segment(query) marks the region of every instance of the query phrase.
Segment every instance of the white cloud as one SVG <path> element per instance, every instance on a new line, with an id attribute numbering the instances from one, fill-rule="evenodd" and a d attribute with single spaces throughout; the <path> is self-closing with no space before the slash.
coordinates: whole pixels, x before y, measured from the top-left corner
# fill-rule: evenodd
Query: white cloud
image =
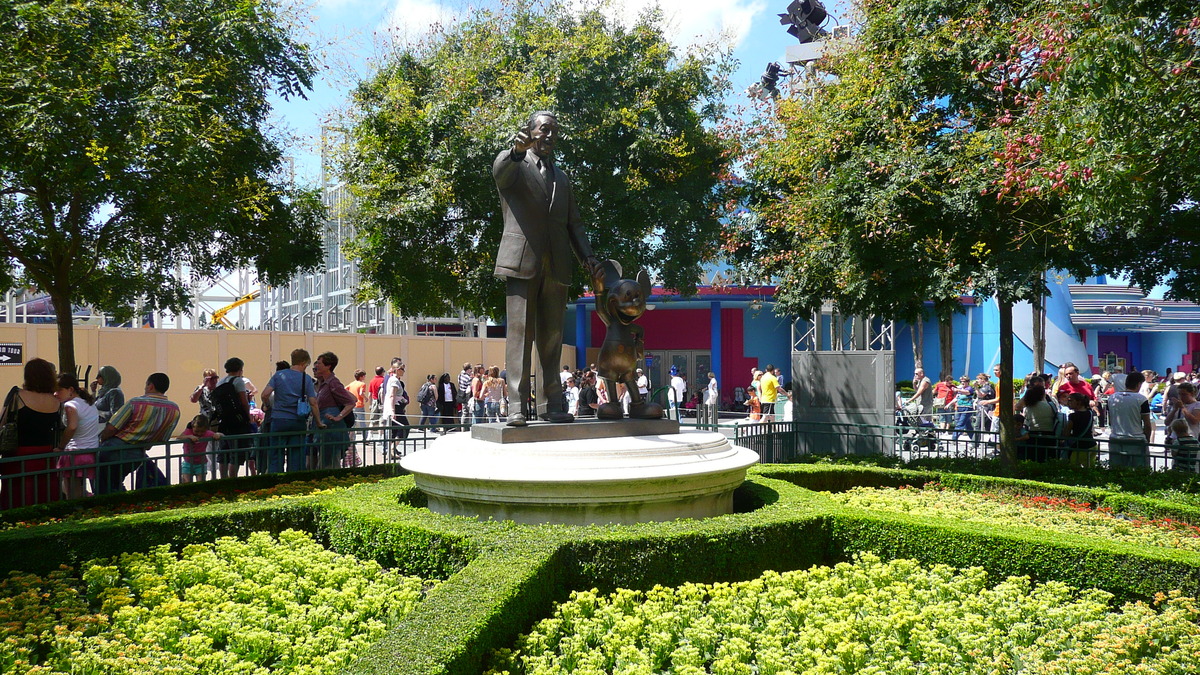
<path id="1" fill-rule="evenodd" d="M 428 34 L 434 26 L 452 24 L 465 8 L 451 6 L 431 0 L 397 0 L 384 18 L 379 27 L 380 33 L 387 33 L 391 38 L 399 43 L 415 41 Z"/>
<path id="2" fill-rule="evenodd" d="M 667 35 L 673 44 L 681 48 L 714 40 L 718 40 L 732 49 L 739 47 L 750 31 L 752 20 L 767 8 L 766 0 L 613 0 L 609 2 L 593 0 L 574 0 L 570 3 L 577 8 L 604 5 L 606 14 L 629 25 L 646 9 L 656 4 L 662 8 Z M 442 2 L 435 0 L 396 0 L 379 27 L 380 32 L 387 32 L 395 39 L 402 41 L 419 39 L 428 33 L 432 25 L 450 23 L 470 10 L 469 6 L 461 0 Z M 355 0 L 319 0 L 328 5 L 344 4 Z"/>
<path id="3" fill-rule="evenodd" d="M 717 40 L 732 49 L 737 49 L 749 33 L 753 19 L 767 7 L 765 0 L 623 0 L 615 0 L 609 6 L 605 13 L 628 24 L 633 22 L 646 8 L 658 5 L 663 11 L 667 36 L 676 47 L 686 48 L 691 45 Z M 576 0 L 575 5 L 582 6 L 589 4 L 588 0 Z"/>

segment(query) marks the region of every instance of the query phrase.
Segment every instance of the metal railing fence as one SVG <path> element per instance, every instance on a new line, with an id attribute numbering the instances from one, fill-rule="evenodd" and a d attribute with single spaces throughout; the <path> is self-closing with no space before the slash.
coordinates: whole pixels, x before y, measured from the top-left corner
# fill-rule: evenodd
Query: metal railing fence
<path id="1" fill-rule="evenodd" d="M 188 452 L 186 441 L 176 438 L 149 445 L 115 445 L 68 451 L 19 453 L 0 458 L 0 510 L 96 494 L 105 494 L 186 482 L 237 476 L 374 465 L 397 462 L 406 454 L 425 449 L 432 440 L 445 433 L 470 429 L 470 424 L 460 424 L 456 418 L 452 423 L 433 425 L 384 425 L 326 428 L 224 436 L 220 441 L 210 441 L 203 453 Z"/>
<path id="2" fill-rule="evenodd" d="M 933 426 L 875 425 L 835 425 L 800 422 L 737 424 L 734 435 L 735 443 L 758 453 L 764 463 L 793 463 L 808 455 L 884 454 L 908 461 L 922 458 L 991 459 L 999 457 L 999 432 L 979 430 L 944 429 Z M 1017 461 L 1047 462 L 1055 461 L 1081 467 L 1141 467 L 1158 471 L 1175 470 L 1200 473 L 1200 458 L 1176 444 L 1148 443 L 1101 437 L 1071 439 L 1051 434 L 1030 434 L 1028 438 L 1017 443 Z"/>
<path id="3" fill-rule="evenodd" d="M 456 417 L 444 424 L 408 425 L 379 424 L 226 436 L 210 443 L 203 453 L 190 453 L 180 438 L 143 446 L 107 446 L 90 450 L 20 453 L 0 458 L 0 510 L 89 495 L 236 476 L 377 465 L 397 462 L 406 454 L 424 449 L 441 434 L 470 429 Z M 999 457 L 999 434 L 990 430 L 942 428 L 929 423 L 886 425 L 789 422 L 718 424 L 718 410 L 703 408 L 696 421 L 696 428 L 733 431 L 734 443 L 758 452 L 763 463 L 790 463 L 809 455 L 828 456 L 881 454 L 907 461 L 924 458 L 985 459 Z M 1200 472 L 1200 458 L 1175 445 L 1137 443 L 1099 437 L 1074 442 L 1048 433 L 1018 443 L 1018 460 L 1038 462 L 1060 462 L 1081 467 L 1100 466 L 1144 467 L 1158 471 L 1172 470 Z"/>

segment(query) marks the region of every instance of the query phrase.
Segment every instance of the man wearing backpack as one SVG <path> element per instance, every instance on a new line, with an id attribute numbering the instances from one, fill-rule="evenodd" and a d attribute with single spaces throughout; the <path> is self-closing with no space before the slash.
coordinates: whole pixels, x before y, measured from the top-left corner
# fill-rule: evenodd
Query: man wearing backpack
<path id="1" fill-rule="evenodd" d="M 226 374 L 217 384 L 211 395 L 215 414 L 214 427 L 224 436 L 249 434 L 251 430 L 250 410 L 246 385 L 246 381 L 243 376 L 244 362 L 241 358 L 233 357 L 225 362 L 224 366 Z M 248 458 L 248 450 L 253 447 L 253 439 L 244 438 L 221 441 L 222 448 L 217 454 L 219 473 L 221 478 L 236 477 L 240 467 Z"/>

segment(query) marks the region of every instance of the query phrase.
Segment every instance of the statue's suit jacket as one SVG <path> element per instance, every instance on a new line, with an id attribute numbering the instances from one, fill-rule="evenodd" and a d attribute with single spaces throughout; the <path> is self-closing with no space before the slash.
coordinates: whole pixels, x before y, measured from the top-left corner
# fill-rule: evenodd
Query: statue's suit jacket
<path id="1" fill-rule="evenodd" d="M 554 168 L 554 182 L 549 186 L 537 167 L 538 155 L 528 150 L 522 160 L 512 159 L 512 149 L 507 149 L 498 155 L 493 165 L 493 172 L 503 208 L 504 228 L 493 274 L 498 277 L 532 279 L 547 274 L 563 285 L 569 285 L 576 263 L 573 257 L 583 260 L 593 254 L 583 229 L 569 180 L 561 170 Z M 551 269 L 542 270 L 543 261 L 548 261 Z"/>

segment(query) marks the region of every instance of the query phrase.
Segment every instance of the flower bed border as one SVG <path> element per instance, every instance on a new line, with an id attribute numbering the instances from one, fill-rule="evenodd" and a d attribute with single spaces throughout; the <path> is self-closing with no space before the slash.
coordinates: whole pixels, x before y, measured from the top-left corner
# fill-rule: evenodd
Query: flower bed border
<path id="1" fill-rule="evenodd" d="M 306 529 L 337 551 L 372 558 L 406 573 L 446 579 L 416 610 L 357 662 L 350 672 L 420 674 L 479 673 L 489 651 L 508 644 L 574 589 L 632 587 L 751 579 L 767 569 L 781 571 L 846 560 L 855 552 L 871 550 L 885 558 L 904 557 L 962 567 L 979 565 L 998 577 L 1016 574 L 1107 590 L 1121 599 L 1149 598 L 1156 592 L 1178 587 L 1191 596 L 1200 594 L 1200 553 L 1167 549 L 1149 549 L 1113 541 L 1000 525 L 967 523 L 844 507 L 811 490 L 839 491 L 855 485 L 880 486 L 920 485 L 935 480 L 959 490 L 1045 494 L 1114 507 L 1148 516 L 1200 521 L 1200 509 L 1122 493 L 1002 478 L 856 466 L 820 465 L 773 465 L 753 468 L 736 498 L 748 511 L 706 520 L 605 527 L 527 526 L 436 515 L 421 508 L 422 497 L 409 478 L 357 485 L 337 493 L 268 501 L 230 503 L 0 531 L 0 564 L 33 572 L 164 543 L 178 545 L 259 530 Z"/>

